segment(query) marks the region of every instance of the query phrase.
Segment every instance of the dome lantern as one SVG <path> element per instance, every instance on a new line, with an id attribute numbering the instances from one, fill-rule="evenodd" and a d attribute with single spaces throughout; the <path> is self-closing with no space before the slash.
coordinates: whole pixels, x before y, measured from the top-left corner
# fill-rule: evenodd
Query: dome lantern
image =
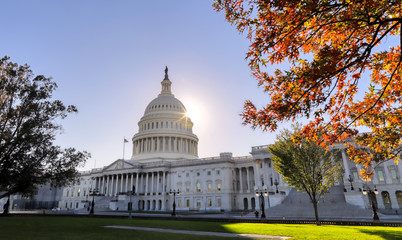
<path id="1" fill-rule="evenodd" d="M 165 70 L 165 75 L 164 79 L 161 83 L 162 87 L 162 91 L 161 91 L 160 95 L 172 95 L 171 88 L 171 84 L 173 83 L 169 80 L 168 75 L 168 69 L 166 65 Z"/>

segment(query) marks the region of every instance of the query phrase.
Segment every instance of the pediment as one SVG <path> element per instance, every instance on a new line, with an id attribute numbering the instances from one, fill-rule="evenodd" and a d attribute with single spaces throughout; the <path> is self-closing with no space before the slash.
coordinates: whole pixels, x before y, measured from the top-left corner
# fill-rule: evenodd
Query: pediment
<path id="1" fill-rule="evenodd" d="M 133 168 L 135 166 L 130 163 L 124 160 L 117 160 L 105 168 L 104 171 L 120 170 L 125 169 Z"/>

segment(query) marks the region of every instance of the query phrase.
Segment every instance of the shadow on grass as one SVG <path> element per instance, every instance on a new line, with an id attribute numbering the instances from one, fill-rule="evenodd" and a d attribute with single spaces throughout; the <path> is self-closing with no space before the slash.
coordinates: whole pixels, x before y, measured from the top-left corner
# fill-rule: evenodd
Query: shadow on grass
<path id="1" fill-rule="evenodd" d="M 382 237 L 383 239 L 390 240 L 402 239 L 402 232 L 393 230 L 394 229 L 390 227 L 389 230 L 371 230 L 359 229 L 360 232 L 371 235 L 378 236 Z"/>
<path id="2" fill-rule="evenodd" d="M 0 218 L 0 239 L 15 240 L 50 240 L 57 239 L 62 240 L 81 239 L 92 240 L 90 239 L 115 240 L 113 239 L 125 240 L 164 239 L 185 240 L 189 239 L 194 240 L 209 240 L 230 239 L 217 236 L 205 236 L 188 234 L 160 232 L 136 230 L 118 229 L 104 228 L 108 225 L 127 226 L 140 226 L 152 228 L 160 228 L 215 232 L 228 232 L 224 227 L 215 223 L 205 222 L 176 221 L 140 220 L 117 219 L 107 218 L 83 218 L 61 217 L 51 217 L 37 216 L 35 217 L 8 217 Z M 245 239 L 252 239 L 250 238 L 242 238 Z"/>

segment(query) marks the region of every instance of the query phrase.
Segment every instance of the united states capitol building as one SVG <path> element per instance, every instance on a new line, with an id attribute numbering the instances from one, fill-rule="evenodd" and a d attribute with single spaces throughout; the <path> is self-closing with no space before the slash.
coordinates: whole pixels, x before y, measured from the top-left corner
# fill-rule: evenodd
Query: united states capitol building
<path id="1" fill-rule="evenodd" d="M 161 93 L 147 105 L 143 116 L 138 123 L 139 130 L 132 138 L 132 157 L 128 160 L 119 159 L 106 166 L 81 173 L 81 178 L 78 184 L 64 188 L 59 203 L 61 209 L 79 210 L 88 208 L 92 195 L 95 195 L 95 210 L 127 210 L 129 201 L 133 202 L 133 210 L 144 211 L 171 211 L 173 204 L 173 196 L 170 191 L 180 192 L 175 197 L 176 209 L 180 211 L 248 211 L 260 210 L 260 197 L 256 197 L 256 192 L 268 193 L 264 198 L 267 215 L 274 214 L 280 215 L 292 210 L 294 215 L 300 209 L 308 207 L 311 213 L 312 208 L 306 195 L 299 192 L 289 186 L 275 170 L 266 145 L 251 147 L 250 156 L 233 157 L 231 152 L 225 152 L 216 157 L 198 158 L 198 136 L 192 131 L 193 123 L 186 113 L 185 105 L 172 94 L 172 85 L 166 68 L 164 78 L 161 84 Z M 359 178 L 358 174 L 360 167 L 348 160 L 345 150 L 340 147 L 345 174 L 342 179 L 320 203 L 325 208 L 334 208 L 337 214 L 342 209 L 348 213 L 355 211 L 368 211 L 370 205 L 367 195 L 363 194 L 364 184 Z M 400 176 L 402 167 L 391 160 L 376 168 L 374 178 L 370 185 L 372 189 L 378 190 L 376 201 L 379 209 L 389 213 L 400 211 L 402 207 L 402 185 Z"/>

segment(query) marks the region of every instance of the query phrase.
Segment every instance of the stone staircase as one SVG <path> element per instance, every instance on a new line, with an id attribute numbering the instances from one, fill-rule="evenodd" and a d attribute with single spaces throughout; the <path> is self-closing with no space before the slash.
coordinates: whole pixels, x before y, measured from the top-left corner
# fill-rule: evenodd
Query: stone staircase
<path id="1" fill-rule="evenodd" d="M 343 190 L 344 188 L 342 185 L 331 187 L 330 192 L 320 199 L 318 205 L 318 213 L 319 217 L 345 218 L 364 217 L 368 217 L 372 216 L 372 211 L 369 209 L 365 209 L 346 203 Z M 309 196 L 305 193 L 299 192 L 295 189 L 292 189 L 282 203 L 266 210 L 266 215 L 273 217 L 314 217 L 314 209 Z"/>
<path id="2" fill-rule="evenodd" d="M 103 196 L 101 197 L 96 197 L 95 200 L 95 210 L 99 211 L 100 210 L 109 210 L 109 204 L 112 199 L 112 197 L 110 196 Z"/>

